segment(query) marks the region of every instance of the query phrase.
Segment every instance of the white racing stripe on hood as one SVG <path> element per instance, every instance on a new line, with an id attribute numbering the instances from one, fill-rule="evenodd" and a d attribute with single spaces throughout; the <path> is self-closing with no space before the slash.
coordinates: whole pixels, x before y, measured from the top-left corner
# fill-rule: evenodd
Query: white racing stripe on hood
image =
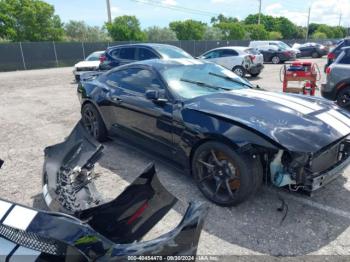
<path id="1" fill-rule="evenodd" d="M 350 127 L 330 114 L 329 110 L 328 112 L 326 112 L 316 115 L 317 118 L 321 120 L 325 123 L 330 126 L 334 129 L 336 130 L 344 136 L 350 133 Z"/>
<path id="2" fill-rule="evenodd" d="M 3 223 L 5 225 L 22 230 L 26 230 L 38 212 L 34 210 L 30 209 L 20 206 L 15 206 L 6 218 Z"/>
<path id="3" fill-rule="evenodd" d="M 0 200 L 0 221 L 12 205 L 11 203 Z"/>
<path id="4" fill-rule="evenodd" d="M 341 121 L 348 126 L 350 126 L 350 118 L 337 111 L 333 109 L 329 110 L 331 111 L 328 111 L 329 114 Z"/>
<path id="5" fill-rule="evenodd" d="M 292 97 L 294 96 L 287 95 L 280 93 L 274 93 L 270 92 L 269 95 L 276 97 L 282 98 L 282 99 L 297 103 L 307 107 L 314 110 L 315 111 L 322 110 L 323 108 L 323 107 L 315 103 L 311 102 L 308 101 L 297 97 Z M 256 91 L 259 92 L 261 91 Z"/>
<path id="6" fill-rule="evenodd" d="M 287 100 L 283 97 L 275 97 L 271 95 L 268 93 L 264 93 L 264 91 L 257 91 L 249 90 L 249 92 L 246 91 L 242 89 L 241 90 L 234 91 L 245 95 L 248 97 L 260 98 L 271 102 L 276 103 L 289 108 L 298 112 L 305 115 L 313 112 L 316 111 L 312 109 L 295 102 Z"/>

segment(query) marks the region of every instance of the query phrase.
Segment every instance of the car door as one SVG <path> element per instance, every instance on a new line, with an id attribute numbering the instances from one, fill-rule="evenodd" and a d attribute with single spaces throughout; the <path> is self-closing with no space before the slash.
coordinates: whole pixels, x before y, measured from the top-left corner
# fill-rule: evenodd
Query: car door
<path id="1" fill-rule="evenodd" d="M 167 97 L 167 92 L 162 81 L 156 73 L 150 69 L 139 67 L 131 67 L 114 72 L 110 78 L 112 79 L 110 85 L 114 86 L 113 90 L 110 94 L 110 100 L 113 104 L 112 115 L 112 131 L 120 135 L 125 136 L 142 143 L 147 146 L 151 146 L 161 153 L 169 154 L 172 150 L 173 146 L 172 135 L 172 118 L 173 106 L 171 102 L 165 102 L 159 103 L 147 99 L 145 94 L 147 90 L 155 90 Z"/>
<path id="2" fill-rule="evenodd" d="M 310 51 L 310 46 L 307 46 L 303 45 L 305 46 L 300 46 L 299 48 L 301 57 L 303 57 L 310 56 L 311 52 Z"/>
<path id="3" fill-rule="evenodd" d="M 236 65 L 241 65 L 242 61 L 236 61 L 240 59 L 238 59 L 238 54 L 236 51 L 228 49 L 221 49 L 217 50 L 214 50 L 210 52 L 205 55 L 204 56 L 205 59 L 220 65 L 230 70 Z"/>
<path id="4" fill-rule="evenodd" d="M 147 48 L 142 47 L 138 47 L 140 48 L 137 48 L 137 52 L 136 59 L 139 61 L 153 59 L 158 59 L 161 57 L 151 50 Z"/>
<path id="5" fill-rule="evenodd" d="M 134 62 L 136 59 L 136 48 L 134 47 L 124 47 L 120 48 L 118 56 L 119 64 L 120 65 L 128 64 Z"/>

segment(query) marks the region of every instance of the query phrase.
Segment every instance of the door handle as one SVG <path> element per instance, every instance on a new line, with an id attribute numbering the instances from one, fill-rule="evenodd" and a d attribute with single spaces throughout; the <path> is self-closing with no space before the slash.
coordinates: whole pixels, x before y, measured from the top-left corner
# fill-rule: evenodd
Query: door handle
<path id="1" fill-rule="evenodd" d="M 114 102 L 122 103 L 120 102 L 124 101 L 120 98 L 116 96 L 111 96 L 111 100 Z"/>

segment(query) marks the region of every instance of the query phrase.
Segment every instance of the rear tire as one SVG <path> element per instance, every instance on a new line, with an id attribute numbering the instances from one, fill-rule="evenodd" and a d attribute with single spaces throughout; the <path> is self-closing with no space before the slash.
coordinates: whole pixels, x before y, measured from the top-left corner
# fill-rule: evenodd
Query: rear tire
<path id="1" fill-rule="evenodd" d="M 240 77 L 245 77 L 246 71 L 242 66 L 235 66 L 234 68 L 233 66 L 232 72 L 233 72 Z"/>
<path id="2" fill-rule="evenodd" d="M 338 105 L 339 106 L 348 109 L 350 109 L 350 87 L 345 87 L 338 92 L 337 96 L 336 101 Z"/>
<path id="3" fill-rule="evenodd" d="M 261 164 L 258 157 L 254 158 L 247 154 L 239 154 L 230 147 L 220 142 L 211 141 L 200 145 L 193 155 L 192 164 L 192 171 L 198 187 L 207 199 L 221 206 L 235 206 L 246 200 L 256 192 L 262 183 L 263 175 Z"/>
<path id="4" fill-rule="evenodd" d="M 312 58 L 317 58 L 321 57 L 317 52 L 313 52 L 311 55 Z"/>
<path id="5" fill-rule="evenodd" d="M 281 59 L 277 56 L 273 56 L 271 60 L 272 63 L 275 64 L 280 64 L 281 63 Z"/>
<path id="6" fill-rule="evenodd" d="M 84 126 L 90 135 L 94 137 L 97 141 L 102 142 L 106 141 L 107 139 L 108 133 L 104 123 L 100 115 L 95 106 L 90 103 L 83 105 L 82 112 L 82 121 Z"/>

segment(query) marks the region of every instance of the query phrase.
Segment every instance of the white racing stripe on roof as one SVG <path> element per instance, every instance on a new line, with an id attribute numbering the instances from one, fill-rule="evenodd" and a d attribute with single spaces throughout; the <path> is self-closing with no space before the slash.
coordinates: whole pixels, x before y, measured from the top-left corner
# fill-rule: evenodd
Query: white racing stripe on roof
<path id="1" fill-rule="evenodd" d="M 342 122 L 348 126 L 350 126 L 350 118 L 337 111 L 333 109 L 331 109 L 328 113 Z"/>
<path id="2" fill-rule="evenodd" d="M 34 210 L 19 206 L 15 206 L 6 218 L 3 223 L 5 225 L 22 230 L 26 230 L 38 212 Z"/>
<path id="3" fill-rule="evenodd" d="M 0 221 L 12 205 L 11 203 L 0 200 Z"/>
<path id="4" fill-rule="evenodd" d="M 264 91 L 256 91 L 250 92 L 253 90 L 249 90 L 249 92 L 239 90 L 237 91 L 247 95 L 247 97 L 252 97 L 259 98 L 276 103 L 289 108 L 303 114 L 308 114 L 314 112 L 314 110 L 312 109 L 295 102 L 284 99 L 284 97 L 278 98 L 280 97 L 275 97 L 268 94 L 270 93 L 264 93 Z"/>
<path id="5" fill-rule="evenodd" d="M 350 127 L 330 114 L 329 112 L 330 111 L 326 112 L 316 115 L 317 118 L 321 120 L 326 124 L 330 126 L 334 129 L 336 130 L 344 136 L 345 135 L 350 133 Z"/>

